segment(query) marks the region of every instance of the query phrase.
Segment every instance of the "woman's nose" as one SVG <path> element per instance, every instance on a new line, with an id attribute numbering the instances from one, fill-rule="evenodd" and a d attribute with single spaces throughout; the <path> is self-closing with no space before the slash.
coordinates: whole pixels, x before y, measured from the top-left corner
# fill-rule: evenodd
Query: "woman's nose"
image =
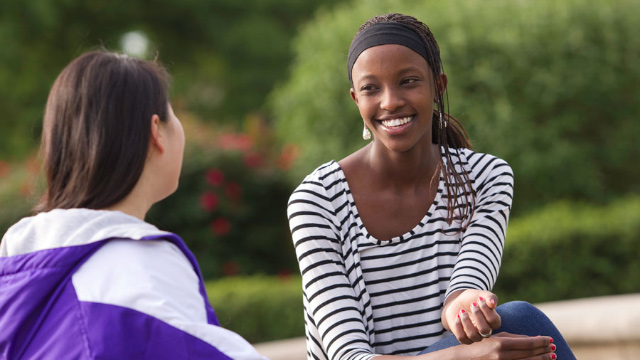
<path id="1" fill-rule="evenodd" d="M 387 111 L 393 111 L 403 106 L 404 104 L 404 100 L 400 93 L 395 89 L 387 88 L 383 92 L 380 104 L 380 108 Z"/>

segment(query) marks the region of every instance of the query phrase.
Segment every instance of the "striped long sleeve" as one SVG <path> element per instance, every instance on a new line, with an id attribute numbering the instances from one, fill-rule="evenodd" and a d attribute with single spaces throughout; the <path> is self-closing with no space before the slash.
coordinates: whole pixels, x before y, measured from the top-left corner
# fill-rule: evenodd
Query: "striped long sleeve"
<path id="1" fill-rule="evenodd" d="M 460 250 L 446 296 L 457 290 L 469 289 L 491 290 L 497 279 L 500 267 L 509 216 L 513 198 L 513 174 L 511 169 L 505 161 L 485 154 L 474 153 L 468 158 L 476 187 L 476 201 L 474 213 L 468 227 L 464 233 Z"/>

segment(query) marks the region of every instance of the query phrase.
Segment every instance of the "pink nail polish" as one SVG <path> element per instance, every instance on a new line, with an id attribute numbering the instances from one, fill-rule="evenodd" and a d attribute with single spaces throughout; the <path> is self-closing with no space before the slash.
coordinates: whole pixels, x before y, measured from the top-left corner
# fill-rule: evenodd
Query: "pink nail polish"
<path id="1" fill-rule="evenodd" d="M 463 308 L 460 312 L 462 314 L 464 314 L 466 312 Z"/>
<path id="2" fill-rule="evenodd" d="M 483 301 L 484 299 L 481 297 L 478 298 L 479 301 Z"/>
<path id="3" fill-rule="evenodd" d="M 557 355 L 556 357 L 556 354 L 551 354 L 551 359 L 556 359 Z"/>
<path id="4" fill-rule="evenodd" d="M 549 339 L 550 343 L 553 343 L 554 339 L 553 341 L 553 338 L 551 338 Z"/>
<path id="5" fill-rule="evenodd" d="M 477 302 L 476 304 L 475 302 L 471 304 L 472 307 L 476 307 L 477 306 Z"/>
<path id="6" fill-rule="evenodd" d="M 457 317 L 460 318 L 460 315 L 458 313 Z"/>
<path id="7" fill-rule="evenodd" d="M 556 349 L 556 345 L 552 344 L 551 343 L 551 347 L 550 345 L 552 351 L 555 351 Z"/>

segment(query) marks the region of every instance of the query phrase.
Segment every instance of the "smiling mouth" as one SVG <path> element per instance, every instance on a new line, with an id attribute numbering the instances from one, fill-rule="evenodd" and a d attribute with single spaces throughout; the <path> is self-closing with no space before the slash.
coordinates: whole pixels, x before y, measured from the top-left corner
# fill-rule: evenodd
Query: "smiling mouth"
<path id="1" fill-rule="evenodd" d="M 382 120 L 381 122 L 384 127 L 392 129 L 393 128 L 400 127 L 410 122 L 413 118 L 413 116 L 406 116 L 408 117 L 396 118 L 397 119 Z"/>

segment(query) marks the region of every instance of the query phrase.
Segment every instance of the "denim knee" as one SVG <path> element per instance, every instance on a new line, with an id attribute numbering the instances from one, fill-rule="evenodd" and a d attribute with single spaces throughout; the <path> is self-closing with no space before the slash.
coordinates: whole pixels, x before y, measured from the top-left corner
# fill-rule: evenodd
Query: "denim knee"
<path id="1" fill-rule="evenodd" d="M 525 301 L 512 301 L 501 305 L 496 309 L 499 314 L 503 317 L 526 319 L 531 319 L 532 317 L 545 316 L 541 311 L 531 304 Z"/>
<path id="2" fill-rule="evenodd" d="M 498 330 L 525 335 L 539 335 L 545 333 L 541 331 L 548 331 L 553 325 L 546 315 L 534 306 L 527 302 L 523 301 L 514 301 L 498 306 L 496 310 L 501 317 L 502 321 L 502 327 Z"/>

